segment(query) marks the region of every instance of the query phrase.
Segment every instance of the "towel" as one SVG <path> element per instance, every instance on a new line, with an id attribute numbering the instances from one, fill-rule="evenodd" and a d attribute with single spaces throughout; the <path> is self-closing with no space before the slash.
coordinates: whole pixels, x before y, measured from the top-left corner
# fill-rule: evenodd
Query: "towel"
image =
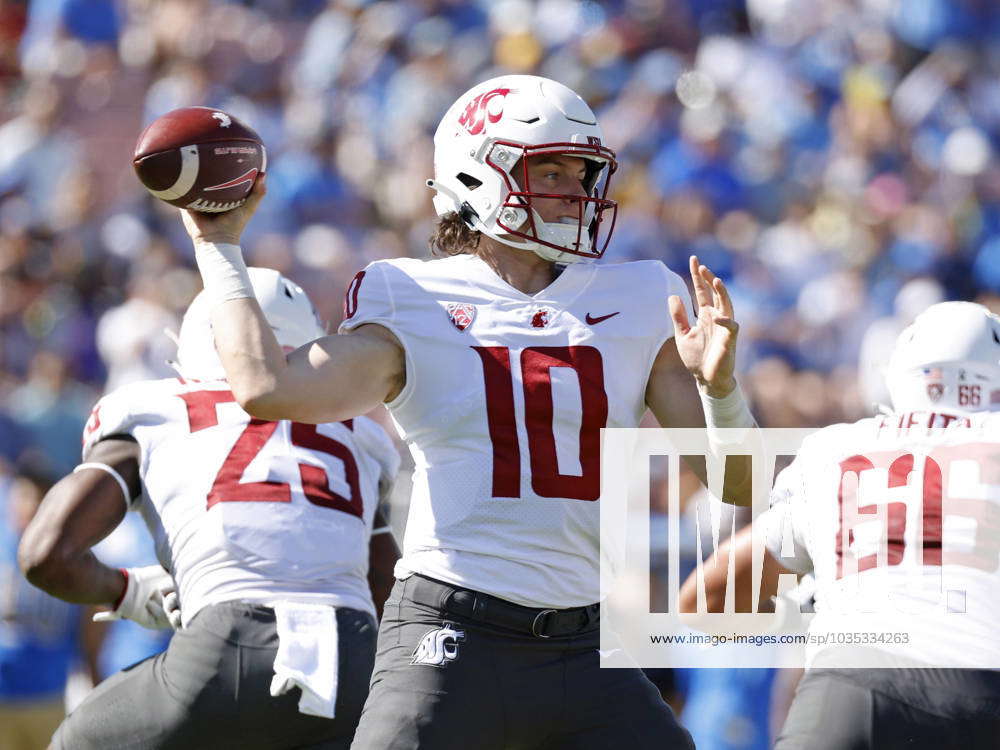
<path id="1" fill-rule="evenodd" d="M 270 687 L 270 694 L 277 697 L 297 686 L 302 691 L 298 709 L 301 713 L 334 719 L 338 682 L 338 641 L 336 611 L 333 606 L 283 602 L 273 604 L 279 644 L 274 663 L 274 675 Z"/>

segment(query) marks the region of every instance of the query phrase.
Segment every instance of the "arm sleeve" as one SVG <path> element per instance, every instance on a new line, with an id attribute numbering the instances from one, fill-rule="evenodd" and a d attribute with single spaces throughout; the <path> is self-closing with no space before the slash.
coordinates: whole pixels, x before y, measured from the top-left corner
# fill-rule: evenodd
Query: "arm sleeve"
<path id="1" fill-rule="evenodd" d="M 127 388 L 123 388 L 102 397 L 93 408 L 83 429 L 81 458 L 85 463 L 90 452 L 99 442 L 105 439 L 118 436 L 126 436 L 136 439 L 133 430 L 138 422 L 131 406 Z M 135 510 L 140 503 L 144 493 L 140 493 L 137 497 L 130 499 L 129 510 Z"/>
<path id="2" fill-rule="evenodd" d="M 136 424 L 128 398 L 122 388 L 102 397 L 93 408 L 83 430 L 82 441 L 82 459 L 86 460 L 89 453 L 96 444 L 102 440 L 117 435 L 127 435 L 132 436 L 132 430 Z"/>
<path id="3" fill-rule="evenodd" d="M 357 273 L 347 287 L 344 300 L 344 318 L 337 331 L 341 333 L 348 332 L 363 324 L 378 323 L 394 331 L 396 312 L 392 292 L 386 276 L 385 262 L 376 261 Z"/>
<path id="4" fill-rule="evenodd" d="M 656 285 L 656 291 L 651 301 L 651 308 L 661 311 L 662 317 L 658 316 L 659 326 L 659 334 L 651 351 L 654 358 L 666 341 L 674 337 L 674 327 L 669 312 L 669 297 L 675 294 L 679 296 L 686 311 L 689 322 L 693 325 L 696 320 L 690 294 L 683 279 L 660 261 L 646 261 L 656 265 L 660 281 Z"/>
<path id="5" fill-rule="evenodd" d="M 397 303 L 393 287 L 389 282 L 390 274 L 397 283 L 401 275 L 398 268 L 388 261 L 375 261 L 354 276 L 346 291 L 344 303 L 344 318 L 338 329 L 338 333 L 347 333 L 364 324 L 379 324 L 393 334 L 404 352 L 406 372 L 406 385 L 392 402 L 387 402 L 386 406 L 392 408 L 403 403 L 414 389 L 416 381 L 410 338 L 397 316 Z"/>
<path id="6" fill-rule="evenodd" d="M 693 325 L 696 317 L 691 298 L 688 288 L 682 277 L 664 265 L 663 268 L 667 276 L 667 298 L 675 294 L 679 296 L 686 311 L 689 322 Z M 671 338 L 673 335 L 673 326 L 672 321 L 669 317 L 669 308 L 668 311 L 667 321 L 668 325 L 668 333 L 666 338 Z M 667 303 L 665 298 L 664 304 L 666 307 Z"/>
<path id="7" fill-rule="evenodd" d="M 813 563 L 808 551 L 805 520 L 804 461 L 799 456 L 776 477 L 770 499 L 770 507 L 757 521 L 764 524 L 766 548 L 782 566 L 797 573 L 806 573 L 812 570 Z"/>

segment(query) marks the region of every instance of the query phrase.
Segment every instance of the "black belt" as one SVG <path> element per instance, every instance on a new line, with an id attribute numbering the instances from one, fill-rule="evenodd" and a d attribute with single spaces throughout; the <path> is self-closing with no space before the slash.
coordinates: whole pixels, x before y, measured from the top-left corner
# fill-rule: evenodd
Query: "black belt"
<path id="1" fill-rule="evenodd" d="M 483 593 L 446 584 L 415 573 L 408 579 L 405 591 L 406 597 L 420 604 L 438 609 L 446 613 L 523 632 L 539 638 L 563 637 L 595 630 L 599 625 L 599 603 L 568 609 L 533 608 L 520 605 Z"/>

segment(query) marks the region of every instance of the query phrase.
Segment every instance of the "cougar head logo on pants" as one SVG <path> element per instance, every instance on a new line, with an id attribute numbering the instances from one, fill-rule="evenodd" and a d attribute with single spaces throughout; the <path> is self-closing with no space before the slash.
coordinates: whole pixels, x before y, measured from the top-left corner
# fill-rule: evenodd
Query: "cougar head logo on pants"
<path id="1" fill-rule="evenodd" d="M 458 657 L 458 645 L 465 637 L 464 631 L 456 630 L 452 624 L 446 623 L 440 628 L 432 630 L 423 636 L 412 656 L 411 665 L 422 664 L 436 666 L 444 666 Z"/>

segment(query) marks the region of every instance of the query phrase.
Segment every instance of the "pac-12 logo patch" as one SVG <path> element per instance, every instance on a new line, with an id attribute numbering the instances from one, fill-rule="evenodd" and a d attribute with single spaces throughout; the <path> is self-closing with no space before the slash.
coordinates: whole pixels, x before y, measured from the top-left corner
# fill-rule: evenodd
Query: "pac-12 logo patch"
<path id="1" fill-rule="evenodd" d="M 444 623 L 443 627 L 432 630 L 424 635 L 412 655 L 411 665 L 421 664 L 442 667 L 457 659 L 459 654 L 459 643 L 465 640 L 465 631 L 456 630 L 452 624 Z"/>
<path id="2" fill-rule="evenodd" d="M 468 303 L 448 303 L 446 306 L 446 311 L 451 321 L 459 331 L 463 331 L 471 325 L 475 318 L 476 312 L 476 307 Z"/>

